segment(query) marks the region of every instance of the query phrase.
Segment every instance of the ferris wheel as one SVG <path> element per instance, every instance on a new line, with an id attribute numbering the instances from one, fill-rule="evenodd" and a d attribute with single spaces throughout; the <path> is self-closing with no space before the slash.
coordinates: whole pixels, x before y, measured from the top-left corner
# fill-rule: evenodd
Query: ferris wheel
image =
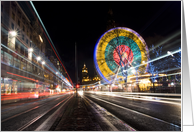
<path id="1" fill-rule="evenodd" d="M 98 73 L 107 83 L 111 83 L 112 82 L 116 79 L 120 79 L 121 80 L 128 79 L 126 78 L 132 76 L 135 74 L 142 74 L 146 72 L 148 67 L 147 60 L 148 62 L 149 54 L 148 49 L 146 43 L 142 37 L 136 32 L 133 30 L 129 28 L 121 27 L 117 27 L 109 30 L 102 35 L 98 41 L 95 48 L 94 55 L 94 61 L 95 67 Z"/>

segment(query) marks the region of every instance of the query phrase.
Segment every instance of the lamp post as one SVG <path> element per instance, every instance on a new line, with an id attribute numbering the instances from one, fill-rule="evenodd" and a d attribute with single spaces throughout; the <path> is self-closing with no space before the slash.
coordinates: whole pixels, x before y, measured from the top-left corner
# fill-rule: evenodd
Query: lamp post
<path id="1" fill-rule="evenodd" d="M 77 46 L 75 42 L 75 73 L 76 85 L 78 85 L 78 73 L 77 60 Z M 77 86 L 76 89 L 76 99 L 78 97 L 77 90 Z"/>
<path id="2" fill-rule="evenodd" d="M 15 31 L 12 31 L 8 32 L 8 47 L 15 51 L 15 41 L 17 34 L 17 32 Z"/>

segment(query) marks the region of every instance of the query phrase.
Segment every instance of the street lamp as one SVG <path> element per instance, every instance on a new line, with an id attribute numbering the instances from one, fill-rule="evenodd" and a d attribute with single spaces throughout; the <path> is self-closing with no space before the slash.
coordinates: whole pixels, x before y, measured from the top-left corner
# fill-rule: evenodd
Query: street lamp
<path id="1" fill-rule="evenodd" d="M 42 63 L 44 66 L 45 62 L 45 61 L 43 61 Z"/>
<path id="2" fill-rule="evenodd" d="M 15 51 L 15 43 L 17 34 L 16 31 L 9 31 L 8 36 L 8 47 Z"/>
<path id="3" fill-rule="evenodd" d="M 29 52 L 33 52 L 33 48 L 29 48 L 28 50 Z"/>
<path id="4" fill-rule="evenodd" d="M 28 59 L 31 60 L 32 60 L 32 56 L 33 48 L 29 48 L 28 51 Z"/>
<path id="5" fill-rule="evenodd" d="M 13 36 L 11 37 L 15 37 L 17 35 L 16 31 L 12 31 L 8 32 Z"/>
<path id="6" fill-rule="evenodd" d="M 39 55 L 37 58 L 38 61 L 42 59 L 41 58 Z"/>

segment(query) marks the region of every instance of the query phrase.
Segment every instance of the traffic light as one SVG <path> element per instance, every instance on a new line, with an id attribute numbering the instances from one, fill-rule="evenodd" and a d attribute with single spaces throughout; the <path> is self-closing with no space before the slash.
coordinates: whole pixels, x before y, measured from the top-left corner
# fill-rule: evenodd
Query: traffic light
<path id="1" fill-rule="evenodd" d="M 76 88 L 79 88 L 79 84 L 78 85 L 77 83 Z"/>

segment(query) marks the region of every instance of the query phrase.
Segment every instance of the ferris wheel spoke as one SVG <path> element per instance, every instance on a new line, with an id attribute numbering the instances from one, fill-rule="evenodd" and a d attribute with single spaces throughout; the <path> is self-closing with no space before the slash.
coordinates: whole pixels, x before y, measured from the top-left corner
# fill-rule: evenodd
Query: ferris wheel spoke
<path id="1" fill-rule="evenodd" d="M 145 65 L 141 65 L 143 61 L 147 61 L 149 57 L 149 52 L 146 44 L 142 37 L 132 29 L 120 27 L 115 28 L 111 29 L 102 35 L 97 44 L 97 49 L 96 47 L 95 54 L 96 58 L 94 58 L 95 63 L 97 70 L 100 74 L 100 75 L 105 81 L 109 82 L 111 81 L 111 77 L 109 76 L 110 74 L 115 81 L 117 77 L 117 73 L 119 70 L 119 78 L 124 77 L 127 82 L 126 77 L 132 75 L 137 74 L 131 72 L 131 68 L 135 68 L 139 73 L 144 73 L 148 66 L 147 62 Z"/>

